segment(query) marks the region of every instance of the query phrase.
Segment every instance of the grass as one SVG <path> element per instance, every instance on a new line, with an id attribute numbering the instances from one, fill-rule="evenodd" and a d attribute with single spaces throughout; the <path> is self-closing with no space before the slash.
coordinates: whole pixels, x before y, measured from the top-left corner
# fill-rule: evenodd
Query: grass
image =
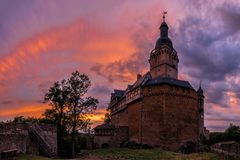
<path id="1" fill-rule="evenodd" d="M 16 159 L 17 160 L 49 160 L 49 158 L 42 157 L 38 156 L 31 155 L 27 155 L 21 154 L 23 155 L 19 155 Z"/>
<path id="2" fill-rule="evenodd" d="M 205 153 L 207 152 L 202 153 L 198 153 L 190 154 L 186 155 L 178 153 L 163 151 L 155 149 L 123 149 L 118 148 L 116 149 L 106 149 L 94 150 L 90 152 L 90 155 L 94 155 L 92 156 L 98 157 L 102 160 L 218 160 L 221 158 L 217 155 L 213 153 Z"/>
<path id="3" fill-rule="evenodd" d="M 129 149 L 123 148 L 125 149 L 119 148 L 116 148 L 112 149 L 101 149 L 89 151 L 86 156 L 79 158 L 79 160 L 81 159 L 88 160 L 220 160 L 219 156 L 213 153 L 209 153 L 205 152 L 201 153 L 197 153 L 185 155 L 178 153 L 163 151 L 155 149 Z M 19 160 L 51 160 L 48 158 L 41 157 L 37 156 L 25 155 L 21 155 L 16 159 Z"/>

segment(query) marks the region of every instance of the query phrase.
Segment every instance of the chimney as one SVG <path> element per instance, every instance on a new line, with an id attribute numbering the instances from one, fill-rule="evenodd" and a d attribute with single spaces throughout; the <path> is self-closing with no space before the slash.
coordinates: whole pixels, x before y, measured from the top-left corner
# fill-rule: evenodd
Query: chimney
<path id="1" fill-rule="evenodd" d="M 137 74 L 137 80 L 138 80 L 143 76 L 141 74 Z"/>

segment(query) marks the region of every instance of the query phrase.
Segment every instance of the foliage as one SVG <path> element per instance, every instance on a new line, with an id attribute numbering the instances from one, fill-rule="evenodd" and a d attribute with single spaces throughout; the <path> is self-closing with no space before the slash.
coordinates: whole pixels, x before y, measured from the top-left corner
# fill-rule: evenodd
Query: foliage
<path id="1" fill-rule="evenodd" d="M 66 80 L 65 79 L 60 82 L 55 82 L 46 94 L 45 96 L 45 100 L 53 109 L 46 110 L 43 116 L 43 120 L 51 122 L 57 124 L 58 136 L 58 148 L 61 150 L 65 150 L 63 146 L 68 145 L 67 140 L 66 144 L 63 139 L 63 133 L 67 131 L 67 132 L 71 134 L 72 152 L 72 157 L 75 157 L 76 152 L 75 150 L 77 142 L 76 138 L 79 131 L 88 128 L 90 124 L 90 120 L 87 115 L 91 113 L 97 108 L 98 100 L 92 97 L 87 97 L 86 94 L 91 85 L 91 82 L 88 76 L 84 74 L 81 74 L 77 71 L 72 73 L 70 78 Z"/>
<path id="2" fill-rule="evenodd" d="M 110 123 L 111 121 L 110 113 L 106 113 L 104 119 L 104 123 Z"/>
<path id="3" fill-rule="evenodd" d="M 208 141 L 205 142 L 210 146 L 214 144 L 219 142 L 230 141 L 235 141 L 239 143 L 240 143 L 240 127 L 238 126 L 236 126 L 232 124 L 230 124 L 229 128 L 224 131 L 226 132 L 216 132 L 210 133 L 210 137 Z"/>
<path id="4" fill-rule="evenodd" d="M 70 119 L 70 123 L 72 139 L 72 157 L 75 157 L 75 151 L 76 137 L 77 131 L 81 129 L 86 129 L 89 125 L 91 120 L 87 118 L 87 114 L 89 114 L 93 112 L 93 110 L 95 110 L 97 106 L 98 100 L 92 97 L 85 97 L 85 95 L 91 85 L 91 81 L 87 75 L 81 74 L 77 71 L 73 72 L 68 82 L 70 92 L 69 93 L 69 102 L 68 111 Z"/>
<path id="5" fill-rule="evenodd" d="M 15 123 L 27 123 L 31 122 L 32 123 L 39 122 L 39 119 L 34 117 L 27 117 L 21 116 L 18 116 L 14 117 L 14 118 L 12 122 Z"/>

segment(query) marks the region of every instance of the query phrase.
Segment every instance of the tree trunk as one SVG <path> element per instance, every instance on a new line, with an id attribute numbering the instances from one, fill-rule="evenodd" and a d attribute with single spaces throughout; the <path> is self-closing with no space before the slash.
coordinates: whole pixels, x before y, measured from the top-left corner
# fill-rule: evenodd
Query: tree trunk
<path id="1" fill-rule="evenodd" d="M 61 108 L 58 119 L 57 124 L 57 149 L 58 155 L 61 155 L 62 145 L 62 124 L 61 123 L 63 115 L 63 111 L 62 106 Z"/>
<path id="2" fill-rule="evenodd" d="M 72 133 L 70 134 L 72 134 L 71 138 L 72 142 L 72 158 L 75 158 L 75 152 L 76 154 L 75 147 L 75 143 L 76 129 L 76 105 L 74 105 L 73 112 L 73 127 L 72 125 L 73 129 L 72 127 Z"/>

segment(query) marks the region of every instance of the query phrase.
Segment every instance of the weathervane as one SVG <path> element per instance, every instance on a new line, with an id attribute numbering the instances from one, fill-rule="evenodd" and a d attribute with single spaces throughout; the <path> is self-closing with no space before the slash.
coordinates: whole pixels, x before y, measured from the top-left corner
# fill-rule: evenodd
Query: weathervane
<path id="1" fill-rule="evenodd" d="M 164 11 L 163 14 L 163 22 L 165 22 L 165 16 L 167 13 L 167 11 Z"/>

